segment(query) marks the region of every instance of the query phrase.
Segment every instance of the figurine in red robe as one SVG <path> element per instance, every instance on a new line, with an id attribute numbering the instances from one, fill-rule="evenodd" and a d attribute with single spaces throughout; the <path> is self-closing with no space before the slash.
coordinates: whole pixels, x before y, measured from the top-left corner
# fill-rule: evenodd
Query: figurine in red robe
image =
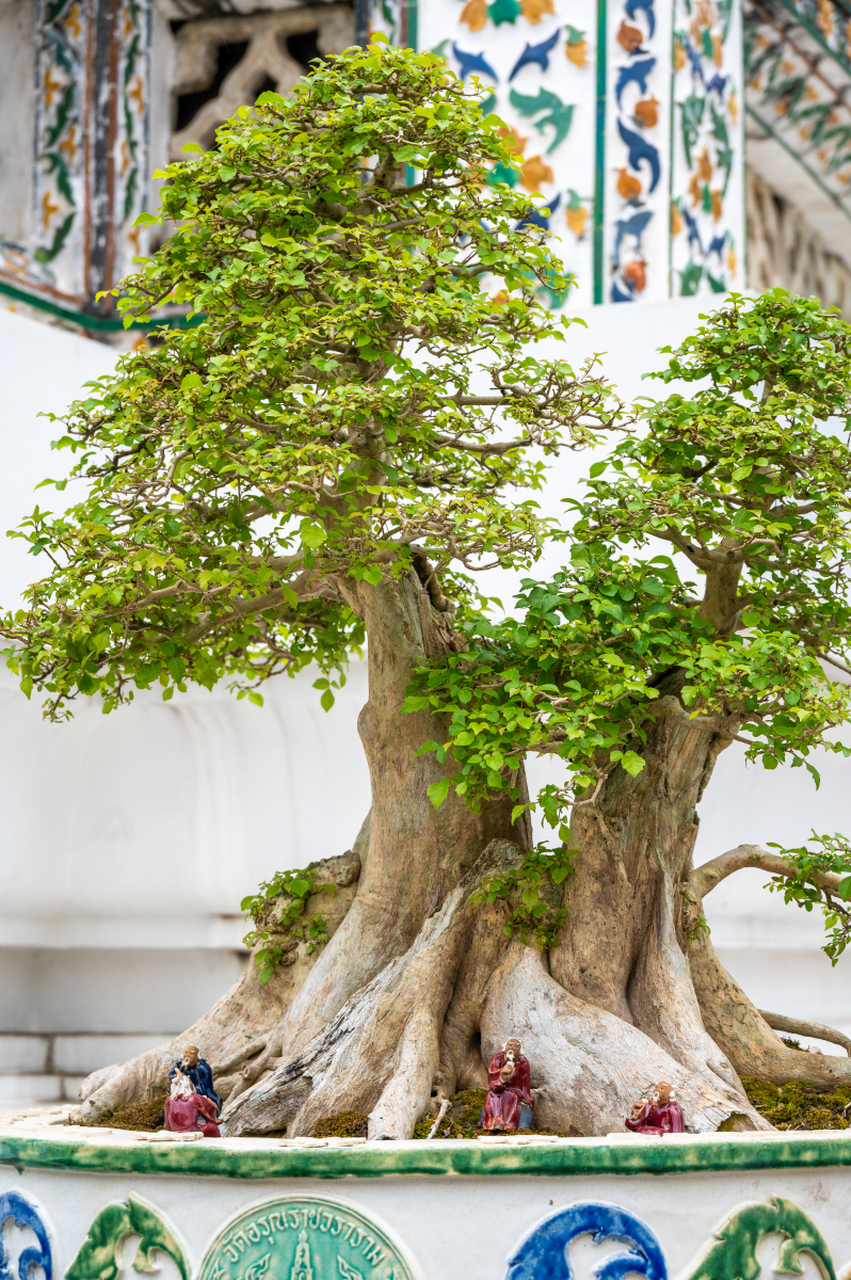
<path id="1" fill-rule="evenodd" d="M 650 1100 L 643 1099 L 633 1106 L 631 1116 L 625 1120 L 626 1128 L 639 1134 L 662 1136 L 669 1133 L 684 1133 L 684 1122 L 682 1110 L 674 1097 L 671 1086 L 665 1082 L 660 1082 L 655 1086 Z"/>
<path id="2" fill-rule="evenodd" d="M 171 1092 L 164 1105 L 165 1117 L 165 1129 L 174 1132 L 182 1132 L 199 1131 L 207 1137 L 220 1137 L 220 1131 L 216 1121 L 217 1111 L 215 1105 L 211 1099 L 194 1091 L 194 1084 L 179 1068 L 172 1078 Z"/>
<path id="3" fill-rule="evenodd" d="M 505 1049 L 495 1054 L 490 1062 L 488 1070 L 489 1087 L 482 1118 L 482 1128 L 491 1131 L 515 1131 L 519 1128 L 530 1128 L 534 1101 L 530 1088 L 530 1069 L 528 1061 L 521 1053 L 521 1042 L 514 1037 L 506 1042 Z"/>

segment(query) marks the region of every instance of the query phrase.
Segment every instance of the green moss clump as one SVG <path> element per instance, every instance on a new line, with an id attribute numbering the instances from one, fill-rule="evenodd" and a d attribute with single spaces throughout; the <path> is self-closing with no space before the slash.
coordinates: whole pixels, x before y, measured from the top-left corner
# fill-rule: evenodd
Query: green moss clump
<path id="1" fill-rule="evenodd" d="M 756 1077 L 742 1076 L 742 1082 L 749 1099 L 756 1109 L 779 1130 L 806 1130 L 845 1129 L 851 1128 L 851 1085 L 841 1086 L 831 1093 L 823 1093 L 796 1081 L 779 1086 Z"/>
<path id="2" fill-rule="evenodd" d="M 368 1137 L 368 1116 L 357 1112 L 348 1112 L 327 1117 L 318 1121 L 314 1128 L 312 1137 Z"/>
<path id="3" fill-rule="evenodd" d="M 477 1137 L 479 1132 L 478 1124 L 480 1115 L 485 1103 L 487 1090 L 482 1089 L 460 1091 L 451 1097 L 449 1109 L 442 1119 L 435 1137 L 459 1139 L 468 1139 Z M 415 1127 L 413 1137 L 419 1139 L 427 1139 L 436 1118 L 436 1112 L 426 1112 Z"/>
<path id="4" fill-rule="evenodd" d="M 165 1122 L 164 1109 L 165 1095 L 146 1102 L 134 1103 L 104 1114 L 95 1121 L 69 1122 L 80 1124 L 84 1127 L 99 1127 L 151 1132 L 164 1128 Z"/>
<path id="5" fill-rule="evenodd" d="M 474 1139 L 479 1137 L 485 1132 L 479 1128 L 479 1118 L 485 1103 L 487 1092 L 484 1088 L 460 1091 L 451 1097 L 449 1107 L 434 1137 L 444 1139 Z M 414 1139 L 427 1139 L 436 1118 L 436 1112 L 426 1112 L 416 1124 L 413 1135 Z M 516 1132 L 520 1134 L 551 1133 L 555 1131 L 542 1129 L 520 1129 Z"/>

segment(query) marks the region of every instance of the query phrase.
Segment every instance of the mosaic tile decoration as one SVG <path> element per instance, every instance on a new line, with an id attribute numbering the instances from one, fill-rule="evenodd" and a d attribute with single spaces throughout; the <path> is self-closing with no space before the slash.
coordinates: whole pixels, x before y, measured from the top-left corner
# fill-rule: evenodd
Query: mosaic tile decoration
<path id="1" fill-rule="evenodd" d="M 264 1201 L 240 1212 L 232 1222 L 226 1225 L 207 1249 L 198 1272 L 198 1280 L 316 1280 L 364 1280 L 368 1274 L 372 1280 L 416 1280 L 415 1272 L 400 1246 L 372 1216 L 331 1196 L 297 1195 Z M 72 1280 L 101 1280 L 97 1275 L 68 1278 Z"/>
<path id="2" fill-rule="evenodd" d="M 27 1195 L 17 1190 L 11 1190 L 0 1194 L 0 1276 L 5 1280 L 12 1280 L 12 1268 L 17 1271 L 17 1280 L 32 1280 L 33 1273 L 41 1272 L 44 1280 L 54 1280 L 52 1233 L 37 1202 Z M 35 1237 L 35 1244 L 26 1244 L 17 1253 L 17 1257 L 13 1260 L 10 1237 L 13 1231 L 32 1233 Z"/>
<path id="3" fill-rule="evenodd" d="M 475 76 L 490 93 L 485 107 L 504 119 L 522 163 L 522 175 L 496 174 L 535 195 L 541 212 L 534 220 L 551 235 L 551 247 L 577 281 L 565 304 L 654 301 L 743 286 L 744 199 L 740 69 L 741 27 L 735 0 L 487 0 L 429 0 L 416 6 L 403 0 L 377 0 L 373 22 L 396 42 L 414 44 L 410 32 L 418 32 L 419 48 L 440 53 L 463 80 Z M 565 306 L 564 297 L 550 296 L 551 307 Z"/>
<path id="4" fill-rule="evenodd" d="M 552 246 L 579 284 L 570 294 L 571 304 L 592 302 L 595 138 L 595 80 L 596 8 L 592 0 L 441 0 L 420 6 L 417 24 L 421 46 L 444 55 L 450 67 L 466 81 L 475 75 L 489 94 L 484 108 L 503 119 L 522 167 L 519 175 L 509 170 L 493 174 L 493 181 L 509 181 L 533 195 L 540 212 L 532 216 L 535 223 L 550 232 Z M 564 294 L 548 293 L 545 301 L 553 308 L 564 306 Z"/>
<path id="5" fill-rule="evenodd" d="M 851 76 L 851 17 L 845 5 L 834 0 L 780 0 L 783 5 L 844 68 Z"/>
<path id="6" fill-rule="evenodd" d="M 670 92 L 670 3 L 661 0 L 610 0 L 608 11 L 608 50 L 606 154 L 606 280 L 600 301 L 632 302 L 640 298 L 657 301 L 668 297 L 668 229 L 667 222 L 670 113 L 667 108 Z"/>
<path id="7" fill-rule="evenodd" d="M 134 1195 L 107 1203 L 97 1212 L 65 1273 L 65 1280 L 121 1280 L 130 1273 L 151 1274 L 160 1270 L 163 1258 L 169 1258 L 183 1280 L 351 1280 L 415 1280 L 422 1274 L 404 1242 L 374 1213 L 334 1195 L 295 1191 L 244 1205 L 217 1229 L 194 1266 L 171 1218 L 153 1203 Z M 599 1200 L 580 1200 L 564 1205 L 545 1216 L 510 1249 L 504 1280 L 573 1280 L 570 1249 L 580 1237 L 614 1245 L 597 1256 L 593 1280 L 621 1280 L 629 1274 L 651 1280 L 669 1280 L 663 1244 L 650 1224 L 628 1207 Z M 801 1276 L 805 1258 L 814 1265 L 821 1280 L 838 1280 L 830 1248 L 815 1221 L 794 1201 L 774 1194 L 767 1199 L 736 1204 L 701 1245 L 684 1273 L 685 1280 L 758 1280 L 765 1264 L 758 1251 L 770 1236 L 777 1242 L 776 1274 Z M 40 1270 L 44 1280 L 55 1280 L 54 1245 L 44 1206 L 30 1196 L 14 1189 L 0 1194 L 0 1273 L 4 1280 L 33 1280 Z M 133 1251 L 124 1246 L 133 1239 Z"/>
<path id="8" fill-rule="evenodd" d="M 133 257 L 146 250 L 134 221 L 144 207 L 148 170 L 147 141 L 151 0 L 38 0 L 35 59 L 36 125 L 33 151 L 34 179 L 33 235 L 31 244 L 13 244 L 0 240 L 0 277 L 75 307 L 90 304 L 96 291 L 110 287 L 131 269 Z"/>
<path id="9" fill-rule="evenodd" d="M 643 1276 L 648 1280 L 667 1280 L 668 1272 L 660 1241 L 648 1224 L 631 1211 L 612 1204 L 590 1201 L 573 1204 L 548 1216 L 526 1236 L 510 1258 L 505 1280 L 573 1280 L 569 1259 L 571 1242 L 581 1236 L 591 1234 L 595 1244 L 610 1240 L 624 1244 L 626 1249 L 607 1255 L 593 1270 L 594 1280 L 620 1280 L 627 1275 Z M 768 1202 L 739 1205 L 721 1222 L 687 1274 L 686 1280 L 757 1280 L 762 1269 L 757 1251 L 762 1241 L 773 1234 L 782 1238 L 775 1273 L 797 1276 L 802 1275 L 801 1255 L 806 1253 L 815 1264 L 822 1280 L 837 1280 L 829 1248 L 812 1219 L 794 1202 L 775 1196 Z"/>
<path id="10" fill-rule="evenodd" d="M 829 0 L 817 6 L 799 5 L 772 13 L 758 3 L 751 3 L 745 8 L 744 51 L 748 114 L 805 169 L 815 184 L 851 219 L 851 103 L 847 99 L 851 73 L 846 35 L 840 43 L 837 33 L 846 31 L 851 35 L 851 18 L 841 21 Z M 822 51 L 827 44 L 833 56 L 826 60 Z"/>
<path id="11" fill-rule="evenodd" d="M 734 0 L 675 0 L 673 50 L 674 68 L 671 212 L 671 296 L 693 296 L 700 293 L 717 293 L 744 287 L 744 226 L 742 96 L 738 55 L 740 48 L 740 10 Z"/>

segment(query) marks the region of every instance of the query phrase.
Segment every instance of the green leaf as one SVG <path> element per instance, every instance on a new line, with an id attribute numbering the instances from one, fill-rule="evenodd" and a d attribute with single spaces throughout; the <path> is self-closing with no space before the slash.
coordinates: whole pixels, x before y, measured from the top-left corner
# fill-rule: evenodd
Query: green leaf
<path id="1" fill-rule="evenodd" d="M 645 762 L 641 756 L 631 750 L 624 753 L 619 762 L 620 766 L 634 778 L 645 768 Z"/>
<path id="2" fill-rule="evenodd" d="M 438 809 L 442 805 L 446 798 L 451 784 L 451 777 L 445 776 L 438 781 L 430 785 L 427 791 L 428 797 L 435 809 Z"/>
<path id="3" fill-rule="evenodd" d="M 323 526 L 317 523 L 306 521 L 300 526 L 300 533 L 301 539 L 305 546 L 315 549 L 322 545 L 326 540 L 327 535 Z"/>

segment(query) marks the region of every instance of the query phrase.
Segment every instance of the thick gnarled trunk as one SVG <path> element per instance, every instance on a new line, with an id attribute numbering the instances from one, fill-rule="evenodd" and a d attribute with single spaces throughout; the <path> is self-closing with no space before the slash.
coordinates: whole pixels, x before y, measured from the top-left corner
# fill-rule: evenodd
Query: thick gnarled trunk
<path id="1" fill-rule="evenodd" d="M 417 751 L 427 740 L 445 741 L 449 730 L 441 718 L 422 713 L 399 714 L 415 668 L 445 655 L 452 641 L 451 618 L 435 610 L 428 592 L 414 575 L 375 588 L 360 583 L 352 601 L 366 622 L 368 637 L 369 700 L 359 715 L 358 728 L 370 772 L 372 800 L 369 847 L 355 900 L 332 945 L 327 948 L 289 1010 L 281 1033 L 291 1053 L 299 1051 L 376 973 L 411 947 L 425 920 L 435 913 L 493 838 L 529 843 L 528 828 L 511 823 L 511 801 L 500 796 L 473 814 L 453 792 L 438 810 L 428 800 L 428 787 L 440 780 L 444 771 L 432 752 L 418 757 Z"/>
<path id="2" fill-rule="evenodd" d="M 538 1125 L 580 1136 L 620 1131 L 633 1103 L 661 1078 L 674 1086 L 690 1129 L 769 1128 L 744 1095 L 737 1071 L 797 1080 L 815 1059 L 786 1049 L 724 972 L 698 927 L 692 859 L 697 827 L 696 807 L 722 744 L 703 728 L 659 718 L 647 725 L 643 770 L 635 779 L 617 768 L 594 803 L 576 809 L 572 830 L 576 871 L 561 887 L 567 915 L 557 946 L 545 954 L 506 934 L 510 902 L 473 906 L 469 896 L 488 876 L 518 865 L 531 838 L 525 821 L 512 827 L 510 802 L 498 797 L 473 814 L 453 794 L 436 810 L 426 792 L 444 773 L 432 753 L 415 754 L 425 740 L 446 740 L 446 724 L 427 714 L 399 714 L 413 668 L 441 657 L 453 644 L 451 620 L 415 575 L 379 587 L 345 586 L 369 634 L 369 699 L 358 723 L 372 779 L 372 810 L 351 854 L 323 863 L 315 874 L 337 882 L 336 896 L 307 904 L 328 914 L 330 940 L 316 956 L 307 957 L 303 943 L 263 989 L 252 968 L 239 984 L 184 1036 L 125 1065 L 97 1072 L 84 1087 L 86 1117 L 156 1092 L 185 1042 L 195 1042 L 214 1065 L 218 1090 L 228 1098 L 221 1125 L 225 1134 L 311 1133 L 318 1119 L 348 1110 L 368 1113 L 371 1137 L 406 1138 L 434 1099 L 486 1083 L 485 1063 L 510 1035 L 518 1035 L 532 1067 Z M 824 1080 L 843 1074 L 842 1059 L 817 1059 Z"/>
<path id="3" fill-rule="evenodd" d="M 640 749 L 646 765 L 635 779 L 619 768 L 610 776 L 596 804 L 576 809 L 571 834 L 579 850 L 575 874 L 566 881 L 565 902 L 567 917 L 561 940 L 551 957 L 552 974 L 567 992 L 639 1029 L 673 1059 L 729 1098 L 746 1106 L 746 1099 L 734 1068 L 704 1026 L 687 956 L 685 908 L 698 822 L 696 807 L 717 754 L 710 734 L 662 719 L 649 726 L 646 743 Z"/>
<path id="4" fill-rule="evenodd" d="M 344 583 L 347 598 L 366 622 L 368 638 L 369 699 L 357 723 L 372 778 L 372 808 L 355 848 L 361 872 L 354 888 L 306 905 L 328 915 L 330 942 L 311 957 L 299 945 L 294 965 L 277 971 L 266 989 L 261 987 L 252 966 L 241 981 L 183 1036 L 128 1063 L 101 1069 L 83 1082 L 81 1117 L 90 1121 L 115 1108 L 154 1095 L 186 1042 L 196 1043 L 215 1067 L 222 1094 L 234 1100 L 284 1058 L 290 1062 L 391 963 L 404 955 L 489 844 L 497 838 L 528 847 L 531 838 L 527 819 L 511 824 L 511 801 L 499 795 L 474 814 L 452 793 L 438 810 L 428 798 L 428 787 L 444 775 L 433 754 L 416 755 L 423 742 L 448 737 L 446 723 L 428 714 L 399 714 L 414 669 L 443 656 L 452 645 L 452 615 L 435 607 L 433 592 L 414 574 L 378 586 Z"/>
<path id="5" fill-rule="evenodd" d="M 581 852 L 563 893 L 568 915 L 559 946 L 548 956 L 505 937 L 506 904 L 472 908 L 468 896 L 486 875 L 519 859 L 516 845 L 494 840 L 465 879 L 450 890 L 437 912 L 425 910 L 422 926 L 407 952 L 394 957 L 327 1022 L 297 1056 L 292 1054 L 225 1114 L 225 1130 L 233 1134 L 269 1131 L 310 1132 L 319 1115 L 352 1108 L 369 1112 L 371 1137 L 408 1137 L 431 1096 L 485 1083 L 484 1063 L 511 1033 L 520 1036 L 539 1091 L 537 1123 L 569 1133 L 590 1134 L 619 1130 L 633 1102 L 657 1080 L 666 1079 L 675 1087 L 693 1131 L 769 1127 L 749 1104 L 732 1065 L 704 1028 L 686 953 L 683 910 L 697 825 L 695 805 L 716 754 L 707 733 L 663 722 L 652 727 L 645 750 L 646 767 L 636 780 L 617 770 L 598 801 L 575 821 L 574 830 Z"/>

